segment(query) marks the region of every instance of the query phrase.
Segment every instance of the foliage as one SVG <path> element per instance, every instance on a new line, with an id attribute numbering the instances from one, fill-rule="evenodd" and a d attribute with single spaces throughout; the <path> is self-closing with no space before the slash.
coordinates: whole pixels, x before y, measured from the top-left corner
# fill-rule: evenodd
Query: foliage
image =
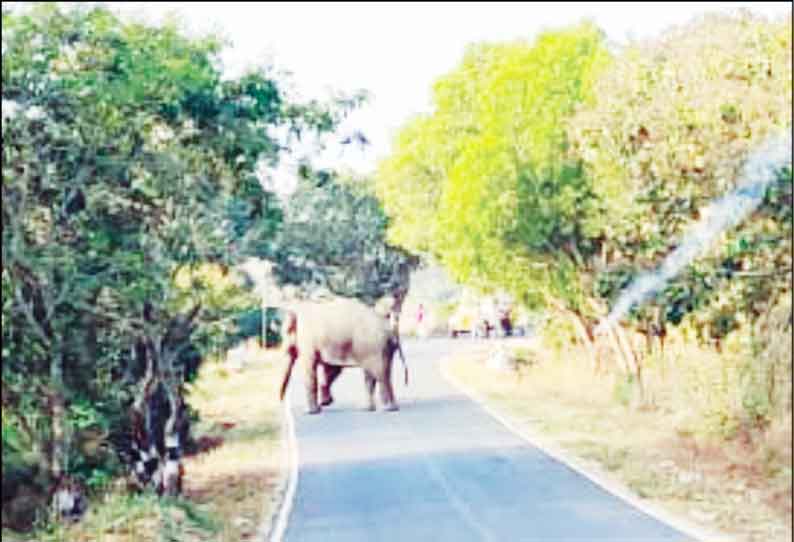
<path id="1" fill-rule="evenodd" d="M 376 193 L 391 221 L 387 232 L 388 240 L 415 252 L 439 256 L 435 243 L 436 235 L 436 217 L 450 149 L 443 145 L 447 143 L 442 122 L 431 116 L 418 116 L 405 124 L 396 134 L 393 153 L 379 164 L 375 180 Z"/>
<path id="2" fill-rule="evenodd" d="M 576 289 L 577 274 L 571 266 L 581 252 L 592 251 L 580 225 L 588 214 L 590 186 L 576 162 L 569 159 L 563 123 L 577 103 L 591 99 L 592 81 L 608 60 L 599 30 L 587 23 L 571 29 L 541 34 L 536 41 L 470 46 L 460 67 L 437 81 L 434 87 L 434 113 L 411 121 L 396 138 L 394 153 L 378 167 L 378 194 L 394 221 L 390 237 L 410 249 L 428 251 L 439 259 L 459 281 L 486 290 L 501 288 L 515 294 L 525 303 L 542 301 L 548 295 L 572 297 Z M 560 259 L 570 260 L 570 264 L 559 264 Z"/>
<path id="3" fill-rule="evenodd" d="M 742 181 L 741 172 L 749 153 L 784 130 L 791 131 L 791 18 L 772 23 L 745 13 L 735 16 L 708 16 L 671 31 L 656 40 L 634 44 L 624 51 L 596 83 L 594 105 L 583 108 L 570 122 L 568 131 L 574 150 L 584 158 L 596 194 L 610 220 L 589 224 L 605 241 L 603 248 L 604 267 L 595 282 L 595 294 L 613 303 L 623 288 L 642 270 L 656 268 L 701 216 L 705 204 L 734 189 Z M 747 322 L 755 319 L 781 295 L 787 295 L 791 269 L 791 167 L 780 172 L 777 182 L 771 186 L 758 210 L 734 231 L 725 232 L 717 248 L 697 260 L 649 304 L 631 314 L 639 328 L 647 328 L 649 319 L 677 325 L 689 314 L 702 340 L 718 341 Z"/>
<path id="4" fill-rule="evenodd" d="M 573 340 L 587 345 L 594 369 L 609 350 L 630 375 L 625 379 L 642 387 L 641 362 L 649 362 L 653 349 L 663 349 L 668 329 L 679 325 L 694 340 L 720 351 L 741 337 L 744 379 L 724 379 L 733 399 L 741 388 L 747 414 L 762 418 L 776 408 L 769 389 L 787 362 L 777 353 L 774 360 L 756 364 L 755 328 L 781 299 L 789 298 L 792 267 L 792 170 L 784 164 L 763 194 L 761 204 L 735 228 L 725 232 L 648 301 L 634 308 L 602 339 L 595 335 L 596 325 L 611 310 L 627 286 L 644 273 L 656 270 L 709 209 L 707 205 L 753 179 L 742 179 L 743 170 L 758 148 L 792 130 L 791 16 L 774 22 L 742 12 L 731 15 L 705 16 L 654 39 L 606 52 L 599 32 L 589 25 L 543 34 L 534 42 L 471 45 L 459 67 L 434 84 L 434 113 L 414 118 L 395 137 L 393 153 L 378 166 L 376 191 L 391 219 L 389 238 L 402 246 L 433 255 L 460 281 L 484 291 L 505 289 L 526 305 L 544 307 L 552 319 L 544 330 L 547 345 L 559 355 Z M 712 409 L 725 419 L 726 435 L 735 420 L 723 400 Z M 644 351 L 631 341 L 639 334 L 646 336 Z"/>
<path id="5" fill-rule="evenodd" d="M 296 190 L 284 206 L 283 225 L 268 251 L 270 257 L 276 264 L 274 273 L 281 284 L 301 284 L 310 288 L 323 287 L 340 296 L 360 298 L 368 303 L 373 303 L 384 295 L 398 293 L 402 295 L 407 291 L 410 272 L 418 263 L 417 259 L 405 251 L 389 244 L 386 239 L 387 218 L 378 200 L 367 191 L 368 181 L 348 179 L 327 171 L 312 171 L 306 168 Z"/>
<path id="6" fill-rule="evenodd" d="M 217 270 L 236 264 L 251 246 L 273 236 L 282 218 L 273 196 L 263 189 L 256 172 L 290 149 L 269 135 L 279 126 L 294 134 L 331 131 L 343 115 L 340 104 L 290 104 L 267 69 L 252 71 L 235 80 L 222 80 L 217 55 L 223 44 L 214 37 L 186 38 L 174 22 L 159 27 L 121 21 L 103 7 L 79 6 L 68 11 L 51 4 L 38 4 L 25 11 L 3 13 L 2 93 L 3 103 L 2 221 L 3 352 L 2 357 L 3 425 L 23 434 L 36 461 L 53 481 L 70 474 L 74 461 L 85 458 L 75 444 L 84 430 L 94 430 L 110 438 L 118 452 L 129 447 L 129 438 L 138 449 L 179 430 L 183 445 L 188 416 L 180 393 L 205 351 L 230 330 L 220 323 L 250 302 L 239 286 L 218 284 Z M 182 272 L 190 274 L 197 287 L 178 287 Z M 162 491 L 173 492 L 172 481 L 162 480 Z M 199 267 L 204 262 L 217 262 L 220 268 Z"/>
<path id="7" fill-rule="evenodd" d="M 174 282 L 176 293 L 174 305 L 181 310 L 187 310 L 191 302 L 198 301 L 203 308 L 204 320 L 199 323 L 191 339 L 204 352 L 222 352 L 248 337 L 258 337 L 261 333 L 261 312 L 259 299 L 250 287 L 247 277 L 238 271 L 218 264 L 203 263 L 191 268 L 185 267 L 180 269 L 175 273 Z"/>

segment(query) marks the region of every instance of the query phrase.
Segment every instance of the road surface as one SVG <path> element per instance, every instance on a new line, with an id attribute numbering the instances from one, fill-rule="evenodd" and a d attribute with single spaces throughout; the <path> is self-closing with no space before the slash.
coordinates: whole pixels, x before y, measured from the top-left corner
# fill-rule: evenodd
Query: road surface
<path id="1" fill-rule="evenodd" d="M 300 371 L 296 366 L 290 391 L 298 440 L 299 476 L 284 538 L 288 542 L 445 542 L 504 541 L 563 542 L 606 541 L 644 542 L 692 540 L 682 533 L 634 508 L 516 436 L 441 377 L 438 362 L 447 355 L 470 345 L 470 339 L 432 339 L 424 341 L 405 341 L 404 348 L 410 370 L 410 387 L 404 387 L 401 364 L 395 365 L 394 377 L 396 393 L 401 408 L 400 412 L 364 412 L 365 396 L 363 378 L 359 369 L 346 369 L 334 385 L 335 403 L 314 417 L 304 414 L 306 403 Z"/>

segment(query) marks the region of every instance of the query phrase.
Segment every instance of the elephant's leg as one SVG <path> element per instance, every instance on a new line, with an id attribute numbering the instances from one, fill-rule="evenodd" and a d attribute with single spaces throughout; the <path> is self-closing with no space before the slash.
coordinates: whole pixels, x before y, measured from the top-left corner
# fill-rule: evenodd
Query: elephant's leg
<path id="1" fill-rule="evenodd" d="M 392 355 L 387 356 L 384 356 L 382 369 L 376 373 L 376 378 L 380 387 L 382 402 L 385 410 L 390 411 L 400 410 L 395 400 L 394 393 L 391 381 L 391 375 Z"/>
<path id="2" fill-rule="evenodd" d="M 325 377 L 323 386 L 321 388 L 321 406 L 327 406 L 333 403 L 333 398 L 331 394 L 331 386 L 336 379 L 341 373 L 342 367 L 324 363 L 322 365 Z"/>
<path id="3" fill-rule="evenodd" d="M 301 355 L 302 360 L 305 371 L 304 379 L 305 383 L 307 400 L 307 414 L 318 414 L 321 410 L 318 404 L 317 391 L 318 393 L 317 371 L 319 363 L 319 357 L 316 352 L 311 352 Z"/>
<path id="4" fill-rule="evenodd" d="M 376 382 L 375 378 L 368 370 L 364 369 L 365 388 L 367 393 L 368 402 L 367 406 L 367 410 L 371 411 L 375 411 L 375 405 L 374 394 Z"/>

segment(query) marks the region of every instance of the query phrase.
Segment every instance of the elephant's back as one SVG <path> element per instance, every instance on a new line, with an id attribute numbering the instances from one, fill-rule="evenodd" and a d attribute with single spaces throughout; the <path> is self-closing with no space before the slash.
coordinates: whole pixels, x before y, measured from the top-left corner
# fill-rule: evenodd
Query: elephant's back
<path id="1" fill-rule="evenodd" d="M 345 319 L 353 324 L 356 328 L 361 329 L 368 335 L 373 336 L 380 336 L 387 332 L 388 328 L 388 320 L 379 314 L 372 308 L 357 300 L 341 299 L 334 303 L 333 312 L 338 315 L 346 315 Z"/>
<path id="2" fill-rule="evenodd" d="M 347 342 L 351 343 L 353 357 L 370 356 L 373 349 L 379 349 L 388 335 L 387 321 L 369 307 L 355 300 L 339 299 L 331 302 L 303 306 L 297 311 L 298 315 L 297 331 L 298 342 L 306 347 L 325 348 L 336 343 Z"/>

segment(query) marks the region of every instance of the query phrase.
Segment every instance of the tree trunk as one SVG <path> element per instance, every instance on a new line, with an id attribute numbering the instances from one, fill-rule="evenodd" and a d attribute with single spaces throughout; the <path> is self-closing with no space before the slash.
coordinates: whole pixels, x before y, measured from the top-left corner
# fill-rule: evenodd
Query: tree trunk
<path id="1" fill-rule="evenodd" d="M 183 468 L 181 463 L 183 442 L 182 444 L 180 437 L 181 418 L 183 413 L 182 402 L 178 387 L 172 382 L 164 384 L 163 388 L 167 396 L 170 412 L 165 424 L 163 433 L 165 454 L 160 459 L 161 468 L 159 472 L 159 479 L 156 483 L 159 495 L 175 496 L 181 493 Z"/>
<path id="2" fill-rule="evenodd" d="M 590 357 L 591 366 L 594 373 L 598 373 L 600 369 L 600 359 L 595 344 L 595 339 L 592 328 L 581 313 L 577 311 L 569 311 L 573 323 L 579 337 L 582 342 L 587 349 Z"/>
<path id="3" fill-rule="evenodd" d="M 63 355 L 57 352 L 53 357 L 50 368 L 50 387 L 49 396 L 51 420 L 50 420 L 52 435 L 51 434 L 50 474 L 55 482 L 63 478 L 66 461 L 66 452 L 65 401 L 63 394 Z"/>
<path id="4" fill-rule="evenodd" d="M 646 329 L 643 333 L 645 345 L 645 352 L 646 356 L 653 356 L 653 333 L 650 324 L 646 324 Z"/>
<path id="5" fill-rule="evenodd" d="M 132 468 L 135 481 L 142 488 L 148 485 L 156 467 L 156 451 L 150 429 L 152 425 L 151 412 L 150 406 L 153 393 L 159 383 L 156 377 L 154 351 L 148 338 L 140 338 L 136 350 L 137 355 L 142 356 L 142 360 L 146 369 L 131 409 L 132 438 L 131 447 L 133 458 Z"/>
<path id="6" fill-rule="evenodd" d="M 619 342 L 615 331 L 614 326 L 609 326 L 607 333 L 611 346 L 615 352 L 619 367 L 624 374 L 630 374 L 630 365 L 627 357 Z"/>
<path id="7" fill-rule="evenodd" d="M 579 310 L 571 309 L 564 303 L 554 298 L 547 298 L 551 305 L 564 314 L 568 315 L 580 340 L 584 345 L 588 351 L 592 368 L 594 373 L 599 371 L 600 366 L 600 361 L 595 342 L 595 338 L 593 330 Z"/>
<path id="8" fill-rule="evenodd" d="M 634 350 L 625 333 L 625 331 L 618 323 L 614 327 L 615 332 L 619 345 L 625 345 L 626 358 L 629 363 L 629 368 L 637 383 L 640 394 L 640 399 L 644 399 L 644 389 L 641 372 L 641 365 Z"/>
<path id="9" fill-rule="evenodd" d="M 161 357 L 160 362 L 162 369 L 162 389 L 166 396 L 169 413 L 163 424 L 163 455 L 160 459 L 160 478 L 157 483 L 158 493 L 162 495 L 174 496 L 181 493 L 183 468 L 181 460 L 184 443 L 180 436 L 183 423 L 184 412 L 181 388 L 184 377 L 182 370 L 174 366 L 185 346 L 185 342 L 174 339 L 176 344 L 162 344 L 158 352 Z M 168 341 L 170 335 L 166 335 L 162 341 Z"/>
<path id="10" fill-rule="evenodd" d="M 50 412 L 51 418 L 50 422 L 52 435 L 50 461 L 50 474 L 53 480 L 58 481 L 64 474 L 64 468 L 66 461 L 66 438 L 65 415 L 65 402 L 62 394 L 60 390 L 54 389 L 50 393 Z"/>
<path id="11" fill-rule="evenodd" d="M 87 506 L 87 502 L 80 487 L 74 483 L 66 469 L 67 463 L 69 431 L 66 421 L 66 400 L 64 395 L 63 376 L 63 354 L 57 354 L 53 359 L 50 369 L 50 385 L 49 398 L 51 433 L 51 449 L 49 465 L 49 474 L 51 478 L 51 499 L 50 503 L 56 519 L 77 519 L 83 514 Z"/>
<path id="12" fill-rule="evenodd" d="M 132 444 L 134 477 L 139 487 L 154 486 L 158 494 L 173 496 L 181 493 L 183 469 L 181 460 L 187 437 L 187 422 L 182 394 L 182 387 L 185 377 L 185 368 L 179 364 L 183 352 L 191 346 L 190 337 L 193 331 L 193 321 L 200 311 L 200 304 L 185 315 L 178 315 L 170 320 L 163 333 L 144 336 L 139 339 L 135 349 L 145 369 L 138 392 L 131 409 L 133 432 Z M 144 319 L 153 325 L 152 308 L 148 305 L 144 311 Z"/>

